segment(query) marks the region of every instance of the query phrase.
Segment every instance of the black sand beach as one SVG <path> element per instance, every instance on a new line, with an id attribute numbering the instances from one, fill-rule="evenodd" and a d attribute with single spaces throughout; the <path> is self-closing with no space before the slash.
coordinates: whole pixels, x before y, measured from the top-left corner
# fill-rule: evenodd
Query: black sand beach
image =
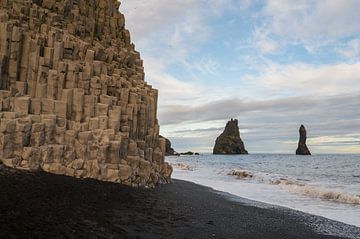
<path id="1" fill-rule="evenodd" d="M 318 224 L 320 227 L 332 222 L 326 219 L 280 208 L 261 208 L 229 200 L 210 189 L 192 183 L 176 180 L 171 185 L 161 185 L 154 190 L 134 189 L 117 184 L 85 179 L 78 179 L 45 173 L 38 173 L 26 172 L 5 168 L 0 165 L 0 238 L 263 238 L 342 238 L 334 236 L 318 234 L 310 225 Z M 355 239 L 360 233 L 359 229 L 343 224 L 335 223 L 339 230 L 348 231 Z"/>

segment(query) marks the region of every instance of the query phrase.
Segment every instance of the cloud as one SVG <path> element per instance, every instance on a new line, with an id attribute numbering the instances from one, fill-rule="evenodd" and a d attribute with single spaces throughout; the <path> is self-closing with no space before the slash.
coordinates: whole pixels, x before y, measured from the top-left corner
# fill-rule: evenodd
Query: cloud
<path id="1" fill-rule="evenodd" d="M 358 118 L 357 114 L 356 107 L 360 107 L 360 101 L 358 100 L 360 96 L 360 92 L 352 94 L 345 96 L 342 95 L 329 97 L 319 97 L 315 96 L 309 97 L 289 97 L 280 99 L 266 100 L 244 100 L 235 98 L 222 100 L 213 101 L 203 105 L 191 106 L 193 105 L 164 105 L 159 113 L 159 118 L 163 125 L 181 124 L 187 122 L 200 122 L 220 120 L 224 120 L 237 117 L 243 118 L 245 124 L 251 122 L 268 121 L 270 128 L 274 118 L 278 119 L 280 124 L 298 118 L 297 122 L 313 116 L 312 122 L 325 117 L 329 119 L 336 119 L 345 116 L 349 119 Z M 261 116 L 261 119 L 252 119 Z M 289 115 L 283 115 L 287 113 Z M 245 121 L 249 119 L 251 121 Z"/>
<path id="2" fill-rule="evenodd" d="M 126 15 L 126 27 L 130 29 L 135 43 L 146 52 L 148 47 L 155 48 L 161 47 L 161 50 L 169 54 L 175 52 L 179 55 L 183 55 L 187 53 L 197 45 L 207 40 L 210 35 L 211 31 L 209 24 L 212 17 L 216 17 L 230 7 L 231 0 L 212 0 L 210 5 L 207 0 L 173 0 L 170 2 L 167 0 L 154 0 L 150 1 L 144 0 L 132 0 L 123 2 L 122 6 L 120 9 Z"/>
<path id="3" fill-rule="evenodd" d="M 259 53 L 266 54 L 271 53 L 277 51 L 279 47 L 277 43 L 273 40 L 272 40 L 270 36 L 271 32 L 267 27 L 265 24 L 264 26 L 260 27 L 256 27 L 253 31 L 252 36 L 252 40 L 250 45 L 259 51 L 261 52 Z"/>
<path id="4" fill-rule="evenodd" d="M 227 9 L 231 7 L 232 0 L 212 0 L 210 5 L 207 0 L 154 0 L 150 1 L 146 0 L 132 0 L 130 1 L 123 1 L 119 10 L 125 14 L 126 22 L 126 27 L 130 30 L 132 38 L 144 61 L 144 65 L 146 76 L 146 80 L 155 87 L 159 89 L 160 101 L 160 108 L 163 101 L 169 103 L 179 101 L 193 101 L 200 98 L 203 93 L 204 89 L 199 86 L 196 81 L 200 75 L 215 75 L 219 66 L 216 60 L 209 56 L 201 56 L 197 62 L 192 59 L 200 46 L 206 42 L 213 32 L 210 23 Z M 179 74 L 174 74 L 174 68 L 178 69 Z"/>
<path id="5" fill-rule="evenodd" d="M 315 146 L 321 146 L 338 145 L 342 146 L 343 145 L 360 145 L 360 134 L 344 134 L 346 135 L 334 136 L 323 136 L 311 138 L 309 141 L 309 143 Z"/>
<path id="6" fill-rule="evenodd" d="M 207 75 L 206 74 L 216 75 L 217 71 L 218 71 L 219 67 L 221 67 L 217 61 L 211 58 L 207 57 L 206 58 L 202 58 L 199 63 L 192 64 L 192 66 L 188 66 L 198 71 L 199 73 Z"/>
<path id="7" fill-rule="evenodd" d="M 212 128 L 198 129 L 182 130 L 174 131 L 174 133 L 180 133 L 178 134 L 187 133 L 185 134 L 192 133 L 205 133 L 207 134 L 209 132 L 222 130 L 224 128 L 222 127 L 210 127 Z"/>
<path id="8" fill-rule="evenodd" d="M 170 5 L 167 0 L 154 0 L 150 1 L 138 0 L 132 0 L 130 1 L 123 1 L 121 6 L 120 11 L 124 12 L 126 17 L 126 24 L 128 28 L 131 28 L 131 32 L 136 41 L 141 41 L 146 39 L 153 34 L 156 34 L 165 30 L 168 30 L 169 26 L 173 26 L 181 22 L 181 20 L 190 21 L 187 17 L 189 13 L 189 9 L 192 9 L 192 6 L 197 5 L 196 0 L 172 1 Z"/>
<path id="9" fill-rule="evenodd" d="M 360 134 L 341 134 L 343 135 L 339 135 L 321 136 L 308 138 L 307 143 L 307 145 L 311 145 L 311 147 L 319 149 L 325 152 L 351 153 L 359 153 L 360 151 Z M 282 142 L 285 144 L 294 145 L 298 144 L 296 140 L 292 140 L 290 141 L 286 141 Z"/>
<path id="10" fill-rule="evenodd" d="M 238 2 L 239 6 L 241 12 L 245 12 L 255 1 L 256 0 L 242 0 Z"/>
<path id="11" fill-rule="evenodd" d="M 329 39 L 350 36 L 360 31 L 360 16 L 357 11 L 360 7 L 360 2 L 357 0 L 324 0 L 320 1 L 308 0 L 298 0 L 296 1 L 280 0 L 265 1 L 265 5 L 261 13 L 261 17 L 268 18 L 269 27 L 274 34 L 293 40 L 304 42 L 313 41 L 320 38 Z"/>
<path id="12" fill-rule="evenodd" d="M 146 69 L 147 78 L 155 88 L 160 89 L 159 96 L 160 99 L 170 99 L 172 100 L 163 101 L 169 103 L 173 103 L 185 98 L 186 99 L 190 98 L 194 95 L 198 93 L 199 91 L 194 85 L 184 82 L 178 79 L 174 76 L 166 72 L 164 64 L 160 61 L 154 58 L 150 57 L 144 62 L 144 66 Z"/>
<path id="13" fill-rule="evenodd" d="M 348 41 L 344 44 L 342 44 L 339 48 L 338 46 L 335 50 L 341 57 L 355 61 L 360 61 L 360 39 L 353 39 L 349 41 Z"/>
<path id="14" fill-rule="evenodd" d="M 355 138 L 345 136 L 359 133 L 360 121 L 357 113 L 360 106 L 360 45 L 359 41 L 360 33 L 360 0 L 295 0 L 243 1 L 231 0 L 129 0 L 122 2 L 120 10 L 125 13 L 126 25 L 132 35 L 132 39 L 143 58 L 147 81 L 159 90 L 159 117 L 162 133 L 174 140 L 174 147 L 178 144 L 185 148 L 191 144 L 194 148 L 210 150 L 214 139 L 222 130 L 227 120 L 232 117 L 239 117 L 242 136 L 251 152 L 277 151 L 290 152 L 296 144 L 297 132 L 300 123 L 304 123 L 307 127 L 311 139 L 327 137 L 323 143 L 314 143 L 315 151 L 325 151 L 334 146 L 340 148 L 341 141 L 345 145 L 342 150 L 354 150 Z M 239 49 L 231 48 L 241 43 Z M 285 144 L 289 140 L 293 144 Z"/>
<path id="15" fill-rule="evenodd" d="M 352 92 L 360 89 L 360 62 L 352 63 L 342 63 L 330 65 L 312 65 L 304 63 L 284 64 L 286 65 L 269 62 L 263 67 L 260 76 L 248 76 L 248 80 L 257 82 L 260 86 L 264 86 L 276 91 L 275 93 L 279 94 L 283 93 L 287 94 L 304 95 L 310 95 L 314 94 L 321 95 L 333 95 Z"/>
<path id="16" fill-rule="evenodd" d="M 360 34 L 360 16 L 357 11 L 360 7 L 360 1 L 354 0 L 324 0 L 320 1 L 312 0 L 298 0 L 294 1 L 284 0 L 272 0 L 270 1 L 263 1 L 258 10 L 253 14 L 257 20 L 253 22 L 253 32 L 249 44 L 260 53 L 264 55 L 285 50 L 288 47 L 302 46 L 308 53 L 315 54 L 323 47 L 333 47 L 339 42 L 347 38 L 353 40 L 358 39 Z M 244 4 L 246 10 L 252 4 Z"/>
<path id="17" fill-rule="evenodd" d="M 192 122 L 210 121 L 233 117 L 237 115 L 240 111 L 244 112 L 244 111 L 248 112 L 253 110 L 257 110 L 262 105 L 267 103 L 265 102 L 260 102 L 257 107 L 253 107 L 253 102 L 245 102 L 239 99 L 228 99 L 222 100 L 212 101 L 204 105 L 169 105 L 162 107 L 159 113 L 159 118 L 163 124 L 176 124 L 189 121 Z"/>

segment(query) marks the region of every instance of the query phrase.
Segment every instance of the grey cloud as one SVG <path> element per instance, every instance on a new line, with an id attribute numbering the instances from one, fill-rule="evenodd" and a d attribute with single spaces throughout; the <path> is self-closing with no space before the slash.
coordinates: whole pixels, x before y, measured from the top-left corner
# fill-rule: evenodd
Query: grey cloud
<path id="1" fill-rule="evenodd" d="M 210 128 L 206 128 L 202 129 L 203 128 L 198 129 L 184 130 L 179 130 L 173 132 L 175 133 L 188 133 L 186 134 L 195 133 L 210 132 L 222 130 L 224 128 L 222 127 L 214 127 Z"/>
<path id="2" fill-rule="evenodd" d="M 360 17 L 357 11 L 360 6 L 360 2 L 357 0 L 350 0 L 346 1 L 346 5 L 343 1 L 333 1 L 329 0 L 317 1 L 311 0 L 313 1 L 298 1 L 296 8 L 292 7 L 295 5 L 290 1 L 284 1 L 280 4 L 276 1 L 266 1 L 265 6 L 262 13 L 262 17 L 268 17 L 269 19 L 268 27 L 272 33 L 300 41 L 313 41 L 317 38 L 324 38 L 329 40 L 338 37 L 350 36 L 360 31 L 360 25 L 359 23 Z"/>
<path id="3" fill-rule="evenodd" d="M 307 99 L 297 98 L 293 99 L 295 100 L 287 101 L 283 100 L 267 101 L 251 101 L 247 102 L 243 100 L 237 99 L 231 99 L 218 101 L 214 101 L 204 105 L 192 107 L 193 106 L 181 106 L 177 105 L 167 106 L 162 107 L 159 112 L 159 118 L 163 124 L 171 124 L 180 123 L 185 121 L 202 122 L 200 121 L 216 120 L 234 117 L 242 113 L 255 112 L 262 111 L 272 107 L 272 105 L 276 105 L 277 107 L 272 109 L 277 111 L 281 110 L 285 110 L 289 108 L 302 107 L 300 101 L 308 104 L 313 103 Z"/>
<path id="4" fill-rule="evenodd" d="M 353 145 L 360 145 L 360 140 L 356 140 L 358 141 L 347 141 L 335 142 L 319 143 L 313 143 L 312 146 L 322 146 L 324 145 L 329 146 L 333 145 L 331 146 L 336 146 Z"/>
<path id="5" fill-rule="evenodd" d="M 294 118 L 294 116 L 300 120 L 305 120 L 313 116 L 315 121 L 317 117 L 323 118 L 342 119 L 352 119 L 343 116 L 356 116 L 360 105 L 360 92 L 349 96 L 321 97 L 316 98 L 304 97 L 291 97 L 282 99 L 258 101 L 247 101 L 239 99 L 230 99 L 210 102 L 204 105 L 196 106 L 185 106 L 179 105 L 163 106 L 159 111 L 159 115 L 160 121 L 163 125 L 174 124 L 185 122 L 198 122 L 218 120 L 234 117 L 239 117 L 245 119 L 257 118 L 255 122 L 262 121 L 268 121 L 270 124 L 274 118 L 280 119 L 283 118 L 285 122 L 289 122 L 288 118 Z M 267 118 L 260 119 L 265 116 Z"/>

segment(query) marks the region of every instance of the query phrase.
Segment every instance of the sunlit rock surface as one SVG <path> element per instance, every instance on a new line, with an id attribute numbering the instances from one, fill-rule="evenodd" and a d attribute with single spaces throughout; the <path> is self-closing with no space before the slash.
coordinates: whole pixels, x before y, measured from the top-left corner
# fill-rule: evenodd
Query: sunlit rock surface
<path id="1" fill-rule="evenodd" d="M 159 127 L 157 119 L 157 106 L 158 92 L 145 82 L 143 63 L 130 40 L 130 33 L 125 27 L 124 15 L 119 12 L 119 1 L 96 0 L 59 1 L 55 0 L 0 0 L 0 156 L 0 161 L 6 165 L 12 167 L 33 170 L 39 170 L 76 177 L 85 177 L 117 182 L 136 187 L 141 186 L 153 186 L 160 182 L 169 182 L 172 169 L 170 165 L 164 162 L 165 139 L 159 139 Z"/>

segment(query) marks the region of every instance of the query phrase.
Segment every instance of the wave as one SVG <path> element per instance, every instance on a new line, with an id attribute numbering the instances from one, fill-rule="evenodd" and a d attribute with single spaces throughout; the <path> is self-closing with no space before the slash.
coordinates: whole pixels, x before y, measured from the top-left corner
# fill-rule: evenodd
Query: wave
<path id="1" fill-rule="evenodd" d="M 290 192 L 299 193 L 303 195 L 319 198 L 326 200 L 329 200 L 342 203 L 360 205 L 360 196 L 354 195 L 352 195 L 348 193 L 337 191 L 322 187 L 318 186 L 316 186 L 285 180 L 280 180 L 280 182 L 276 182 L 278 186 L 279 185 L 285 190 Z"/>
<path id="2" fill-rule="evenodd" d="M 227 173 L 228 175 L 235 176 L 240 179 L 249 178 L 253 178 L 253 175 L 249 172 L 245 170 L 237 169 L 235 170 L 233 170 Z"/>
<path id="3" fill-rule="evenodd" d="M 302 195 L 336 202 L 349 204 L 360 205 L 360 195 L 353 195 L 349 193 L 334 190 L 320 186 L 316 186 L 306 183 L 294 180 L 290 180 L 283 177 L 272 175 L 260 173 L 253 173 L 249 171 L 240 169 L 235 169 L 227 173 L 227 175 L 235 176 L 239 179 L 252 179 L 257 181 L 263 183 L 280 186 L 284 190 L 293 193 L 301 194 Z"/>
<path id="4" fill-rule="evenodd" d="M 180 163 L 172 163 L 171 165 L 176 168 L 183 170 L 194 171 L 195 169 L 195 167 L 188 164 Z"/>

